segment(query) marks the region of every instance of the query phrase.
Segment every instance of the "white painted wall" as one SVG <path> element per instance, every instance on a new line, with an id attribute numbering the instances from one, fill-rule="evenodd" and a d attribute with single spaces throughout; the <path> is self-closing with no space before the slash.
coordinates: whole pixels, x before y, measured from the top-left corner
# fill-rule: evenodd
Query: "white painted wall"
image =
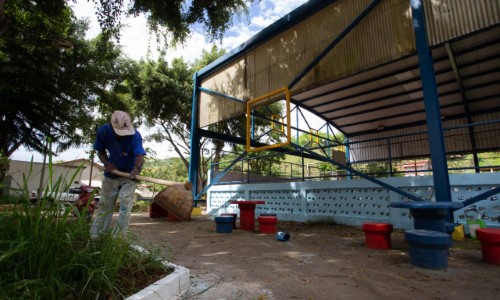
<path id="1" fill-rule="evenodd" d="M 87 160 L 77 160 L 68 162 L 51 165 L 51 172 L 47 163 L 45 166 L 44 179 L 42 185 L 43 188 L 47 187 L 52 180 L 52 186 L 54 186 L 56 181 L 61 178 L 60 190 L 68 186 L 78 186 L 81 184 L 88 184 L 90 177 L 90 169 L 91 163 Z M 12 160 L 10 164 L 9 170 L 4 181 L 5 187 L 4 194 L 13 195 L 18 195 L 24 187 L 24 182 L 26 181 L 28 191 L 33 191 L 38 189 L 40 185 L 40 180 L 42 173 L 42 163 L 35 162 L 17 161 Z M 102 167 L 94 163 L 92 173 L 92 186 L 100 186 L 102 178 Z M 78 168 L 82 165 L 81 169 Z"/>
<path id="2" fill-rule="evenodd" d="M 263 212 L 277 213 L 278 220 L 306 222 L 333 222 L 346 225 L 361 226 L 363 222 L 384 222 L 393 224 L 395 228 L 408 229 L 413 228 L 413 221 L 410 217 L 408 209 L 391 208 L 389 203 L 404 201 L 405 197 L 364 179 L 358 180 L 286 182 L 234 185 L 217 185 L 210 188 L 207 194 L 207 212 L 211 215 L 217 215 L 224 212 L 239 212 L 237 205 L 230 205 L 227 200 L 263 200 L 267 203 L 256 207 L 256 216 Z M 500 186 L 500 173 L 482 173 L 478 174 L 450 174 L 450 181 L 452 201 L 464 201 L 486 191 L 491 188 Z M 432 175 L 423 177 L 404 177 L 384 178 L 379 180 L 417 196 L 426 201 L 435 201 Z M 488 217 L 493 218 L 500 216 L 500 195 L 495 195 L 474 204 Z M 464 208 L 454 212 L 455 222 L 466 223 Z M 500 223 L 496 220 L 486 220 L 489 227 L 500 227 Z"/>

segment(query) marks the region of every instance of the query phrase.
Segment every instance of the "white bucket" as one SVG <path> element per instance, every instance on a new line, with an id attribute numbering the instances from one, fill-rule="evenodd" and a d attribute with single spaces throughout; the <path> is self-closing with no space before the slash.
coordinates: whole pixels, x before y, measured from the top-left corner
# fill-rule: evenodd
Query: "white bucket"
<path id="1" fill-rule="evenodd" d="M 472 238 L 476 238 L 476 230 L 480 228 L 481 228 L 480 224 L 469 224 L 468 227 L 469 227 L 470 237 Z"/>

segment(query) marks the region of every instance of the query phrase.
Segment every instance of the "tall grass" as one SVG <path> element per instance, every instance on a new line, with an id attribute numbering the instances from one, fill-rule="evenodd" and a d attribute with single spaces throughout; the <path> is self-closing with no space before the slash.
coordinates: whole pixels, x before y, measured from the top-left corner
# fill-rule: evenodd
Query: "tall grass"
<path id="1" fill-rule="evenodd" d="M 136 292 L 144 287 L 143 278 L 158 273 L 165 274 L 166 270 L 155 252 L 143 253 L 139 252 L 132 247 L 129 241 L 104 235 L 96 239 L 91 239 L 85 212 L 81 214 L 70 206 L 61 206 L 56 202 L 47 201 L 45 196 L 39 205 L 32 205 L 28 198 L 22 198 L 21 203 L 13 208 L 0 211 L 0 299 L 121 299 Z M 78 217 L 72 217 L 76 211 Z"/>

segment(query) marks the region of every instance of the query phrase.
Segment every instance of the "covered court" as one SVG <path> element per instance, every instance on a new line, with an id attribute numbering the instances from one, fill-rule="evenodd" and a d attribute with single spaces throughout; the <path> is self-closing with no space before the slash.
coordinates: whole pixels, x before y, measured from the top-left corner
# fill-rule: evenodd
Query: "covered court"
<path id="1" fill-rule="evenodd" d="M 488 226 L 498 227 L 500 214 L 499 190 L 500 182 L 499 165 L 484 165 L 482 153 L 498 153 L 500 145 L 500 3 L 495 0 L 467 1 L 395 0 L 325 1 L 311 0 L 277 21 L 243 44 L 200 71 L 195 76 L 191 134 L 190 182 L 197 183 L 200 160 L 200 140 L 207 138 L 229 145 L 241 145 L 232 163 L 212 169 L 208 185 L 194 190 L 196 200 L 205 197 L 209 214 L 239 210 L 230 200 L 264 200 L 266 204 L 257 206 L 256 212 L 276 213 L 280 220 L 334 222 L 338 224 L 359 225 L 367 221 L 391 222 L 397 228 L 412 228 L 413 222 L 407 208 L 392 207 L 395 202 L 427 202 L 459 203 L 445 219 L 449 222 L 466 223 L 468 210 L 476 210 L 485 217 Z M 251 172 L 250 162 L 265 151 L 299 157 L 303 164 L 287 177 L 257 176 Z M 312 160 L 334 166 L 336 176 L 310 176 L 306 163 Z M 454 169 L 449 163 L 450 157 L 470 154 L 470 164 Z M 310 125 L 304 111 L 314 114 L 325 122 L 316 129 Z M 384 165 L 384 171 L 370 172 L 361 167 L 372 164 Z M 298 136 L 306 133 L 310 138 L 302 144 Z M 271 106 L 280 103 L 282 111 L 277 113 Z M 415 169 L 400 166 L 415 161 Z"/>

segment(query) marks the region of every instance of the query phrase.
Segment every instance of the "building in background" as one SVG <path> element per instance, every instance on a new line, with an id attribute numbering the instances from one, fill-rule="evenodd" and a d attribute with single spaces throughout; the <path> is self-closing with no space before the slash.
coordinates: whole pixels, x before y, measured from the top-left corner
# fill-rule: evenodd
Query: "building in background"
<path id="1" fill-rule="evenodd" d="M 103 173 L 104 167 L 96 163 L 92 163 L 86 159 L 79 159 L 70 161 L 52 164 L 50 172 L 49 165 L 46 164 L 42 183 L 41 180 L 43 163 L 24 161 L 11 160 L 10 167 L 3 182 L 4 186 L 4 195 L 20 195 L 24 189 L 24 181 L 26 181 L 27 191 L 39 190 L 40 186 L 44 189 L 50 185 L 54 186 L 56 182 L 60 179 L 59 190 L 64 190 L 69 187 L 84 185 L 90 185 L 96 187 L 101 187 Z"/>

